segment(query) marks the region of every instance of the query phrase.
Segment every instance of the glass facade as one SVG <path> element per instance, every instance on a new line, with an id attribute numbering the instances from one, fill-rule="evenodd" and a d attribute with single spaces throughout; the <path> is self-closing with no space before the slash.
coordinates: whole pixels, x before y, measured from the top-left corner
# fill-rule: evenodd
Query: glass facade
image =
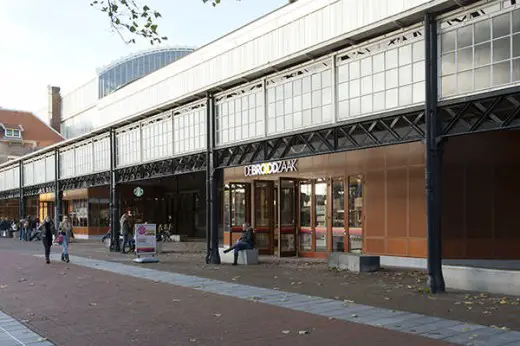
<path id="1" fill-rule="evenodd" d="M 205 149 L 207 145 L 206 131 L 206 104 L 204 102 L 189 106 L 174 112 L 174 154 L 181 154 L 199 151 Z"/>
<path id="2" fill-rule="evenodd" d="M 425 61 L 423 31 L 421 27 L 389 38 L 386 38 L 378 42 L 365 45 L 337 56 L 337 115 L 339 120 L 345 120 L 384 111 L 408 106 L 423 103 L 425 98 Z"/>
<path id="3" fill-rule="evenodd" d="M 20 185 L 19 166 L 14 166 L 16 167 L 11 167 L 0 171 L 0 191 L 5 191 L 17 188 L 19 188 Z"/>
<path id="4" fill-rule="evenodd" d="M 267 80 L 267 134 L 272 135 L 287 132 L 317 125 L 331 123 L 333 118 L 332 99 L 332 78 L 331 67 L 332 63 L 330 59 L 309 66 L 303 67 L 290 73 Z"/>
<path id="5" fill-rule="evenodd" d="M 440 65 L 440 96 L 443 98 L 507 86 L 520 83 L 520 9 L 518 5 L 512 6 L 512 1 L 502 1 L 489 4 L 478 9 L 473 9 L 469 12 L 459 14 L 441 21 L 439 39 Z"/>
<path id="6" fill-rule="evenodd" d="M 105 137 L 95 139 L 93 140 L 94 154 L 95 152 L 94 159 L 94 172 L 108 171 L 110 168 L 110 137 L 104 136 Z"/>
<path id="7" fill-rule="evenodd" d="M 124 86 L 181 58 L 192 52 L 194 49 L 186 48 L 170 48 L 158 51 L 154 51 L 131 57 L 113 65 L 100 72 L 98 81 L 99 85 L 98 93 L 100 99 Z"/>
<path id="8" fill-rule="evenodd" d="M 140 162 L 141 160 L 141 131 L 140 124 L 135 124 L 131 126 L 124 129 L 118 130 L 116 137 L 117 159 L 117 166 L 125 166 Z"/>
<path id="9" fill-rule="evenodd" d="M 172 116 L 171 111 L 158 117 L 148 120 L 142 124 L 143 159 L 143 161 L 151 161 L 166 157 L 171 156 L 173 152 L 173 131 Z"/>
<path id="10" fill-rule="evenodd" d="M 253 85 L 216 97 L 216 141 L 217 145 L 223 145 L 242 141 L 263 136 L 265 132 L 264 93 L 263 83 L 260 82 Z"/>

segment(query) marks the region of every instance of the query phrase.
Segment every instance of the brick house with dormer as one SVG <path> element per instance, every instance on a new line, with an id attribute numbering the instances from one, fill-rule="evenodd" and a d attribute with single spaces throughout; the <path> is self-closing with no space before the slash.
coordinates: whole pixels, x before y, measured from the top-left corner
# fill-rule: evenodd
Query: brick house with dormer
<path id="1" fill-rule="evenodd" d="M 33 114 L 29 112 L 4 109 L 0 109 L 0 164 L 15 158 L 61 141 L 64 139 L 64 137 Z"/>

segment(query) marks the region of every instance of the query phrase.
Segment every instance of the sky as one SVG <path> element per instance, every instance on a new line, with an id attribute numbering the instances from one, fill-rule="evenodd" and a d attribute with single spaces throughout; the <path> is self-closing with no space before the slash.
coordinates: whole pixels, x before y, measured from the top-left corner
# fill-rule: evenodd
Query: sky
<path id="1" fill-rule="evenodd" d="M 135 52 L 151 48 L 149 41 L 141 40 L 134 44 L 125 44 L 117 34 L 111 30 L 107 15 L 96 10 L 89 5 L 92 0 L 0 0 L 0 107 L 5 108 L 30 111 L 37 113 L 46 106 L 48 101 L 47 85 L 60 86 L 63 94 L 81 85 L 94 77 L 96 69 Z M 140 5 L 145 4 L 160 12 L 163 18 L 158 22 L 161 35 L 167 36 L 168 40 L 164 46 L 192 46 L 199 47 L 285 4 L 288 0 L 222 0 L 220 5 L 214 7 L 210 4 L 204 4 L 202 0 L 137 0 Z"/>

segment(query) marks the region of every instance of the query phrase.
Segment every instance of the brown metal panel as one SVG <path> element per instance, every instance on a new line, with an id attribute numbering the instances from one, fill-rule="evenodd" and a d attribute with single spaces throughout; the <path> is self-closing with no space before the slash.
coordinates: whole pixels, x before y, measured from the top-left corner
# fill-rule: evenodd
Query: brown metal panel
<path id="1" fill-rule="evenodd" d="M 410 156 L 410 146 L 406 144 L 402 144 L 400 145 L 392 145 L 385 148 L 386 162 L 386 168 L 404 167 L 408 165 Z"/>
<path id="2" fill-rule="evenodd" d="M 467 191 L 466 196 L 466 202 L 467 208 L 466 212 L 467 226 L 467 238 L 482 238 L 493 239 L 493 200 L 494 176 L 492 167 L 486 166 L 469 166 L 466 172 Z"/>
<path id="3" fill-rule="evenodd" d="M 410 257 L 414 257 L 425 258 L 427 255 L 427 242 L 425 238 L 412 238 L 407 242 L 409 243 L 408 248 L 408 254 Z"/>
<path id="4" fill-rule="evenodd" d="M 442 213 L 442 233 L 443 239 L 448 239 L 455 238 L 460 240 L 465 238 L 466 221 L 464 216 L 465 214 L 466 203 L 465 192 L 465 183 L 466 175 L 464 167 L 459 165 L 459 166 L 443 166 L 442 203 L 441 202 Z"/>
<path id="5" fill-rule="evenodd" d="M 365 166 L 367 170 L 379 170 L 385 168 L 385 147 L 380 147 L 378 148 L 374 148 L 363 150 L 363 153 L 365 161 Z"/>
<path id="6" fill-rule="evenodd" d="M 410 167 L 408 172 L 409 180 L 409 207 L 409 237 L 426 238 L 426 202 L 425 179 L 425 171 L 424 166 L 419 166 L 415 167 Z"/>
<path id="7" fill-rule="evenodd" d="M 408 233 L 407 210 L 408 205 L 407 170 L 406 168 L 400 168 L 398 169 L 389 169 L 386 174 L 387 198 L 387 235 L 389 238 L 396 237 L 406 237 Z"/>
<path id="8" fill-rule="evenodd" d="M 366 237 L 385 236 L 386 232 L 385 222 L 386 214 L 385 207 L 386 209 L 385 175 L 385 171 L 371 171 L 366 174 L 365 187 L 366 197 L 364 205 L 366 209 L 364 210 L 366 218 L 365 217 L 364 234 Z"/>
<path id="9" fill-rule="evenodd" d="M 385 242 L 384 238 L 365 238 L 364 244 L 366 245 L 365 253 L 370 254 L 376 254 L 383 255 L 386 253 L 385 246 Z"/>
<path id="10" fill-rule="evenodd" d="M 386 249 L 385 254 L 389 255 L 400 256 L 407 256 L 408 254 L 408 242 L 407 238 L 387 238 L 386 243 Z"/>
<path id="11" fill-rule="evenodd" d="M 520 223 L 518 199 L 520 195 L 520 180 L 519 178 L 520 166 L 516 165 L 508 165 L 504 166 L 496 167 L 495 172 L 495 188 L 494 192 L 495 208 L 495 216 L 494 220 L 495 236 L 496 239 L 502 239 L 506 240 L 512 238 L 516 238 L 516 242 L 520 241 L 519 223 Z M 518 257 L 520 258 L 520 247 L 517 242 L 517 249 Z"/>

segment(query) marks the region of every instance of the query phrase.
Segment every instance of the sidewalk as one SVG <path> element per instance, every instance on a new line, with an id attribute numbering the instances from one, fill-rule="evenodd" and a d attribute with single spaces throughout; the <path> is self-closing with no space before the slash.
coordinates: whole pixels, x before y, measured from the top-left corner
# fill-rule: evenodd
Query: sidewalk
<path id="1" fill-rule="evenodd" d="M 13 263 L 14 265 L 0 267 L 0 308 L 23 322 L 55 344 L 80 346 L 101 345 L 236 345 L 315 345 L 319 344 L 372 346 L 384 344 L 406 346 L 448 346 L 450 343 L 365 325 L 347 322 L 283 308 L 205 292 L 190 288 L 147 280 L 77 265 L 54 262 L 48 265 L 28 251 L 22 252 L 0 251 L 0 263 Z"/>
<path id="2" fill-rule="evenodd" d="M 239 266 L 221 265 L 217 266 L 204 264 L 204 243 L 168 243 L 166 249 L 174 252 L 159 255 L 161 263 L 146 265 L 146 267 L 163 271 L 173 272 L 272 289 L 358 303 L 383 308 L 404 311 L 442 318 L 469 322 L 487 326 L 505 327 L 514 330 L 520 331 L 520 298 L 489 295 L 475 292 L 463 292 L 451 291 L 447 294 L 433 295 L 426 293 L 426 276 L 424 272 L 412 271 L 383 271 L 375 273 L 359 274 L 329 270 L 325 262 L 300 258 L 280 259 L 261 257 L 262 263 L 256 266 Z M 121 263 L 132 264 L 132 255 L 108 253 L 101 242 L 82 242 L 71 245 L 71 252 L 75 255 Z M 37 244 L 19 244 L 15 240 L 11 248 L 33 252 L 41 245 Z"/>

